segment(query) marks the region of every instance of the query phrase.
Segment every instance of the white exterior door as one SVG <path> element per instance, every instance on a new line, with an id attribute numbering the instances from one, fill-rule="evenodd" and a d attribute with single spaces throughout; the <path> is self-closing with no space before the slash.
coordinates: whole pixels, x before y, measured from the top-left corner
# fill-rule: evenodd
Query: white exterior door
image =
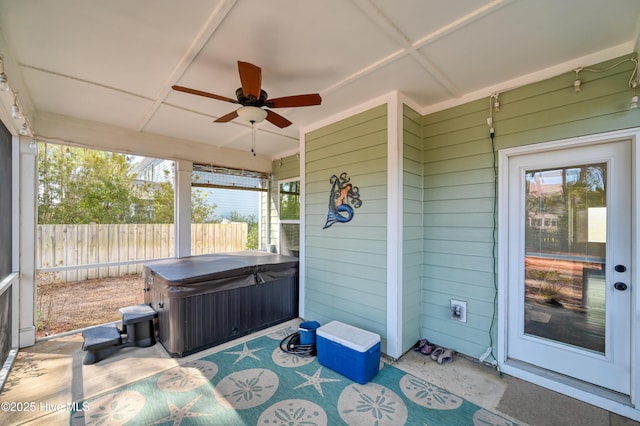
<path id="1" fill-rule="evenodd" d="M 506 205 L 501 212 L 507 212 L 507 246 L 504 256 L 506 263 L 506 359 L 519 361 L 627 395 L 631 394 L 631 324 L 632 288 L 630 268 L 631 258 L 631 140 L 618 140 L 577 147 L 567 146 L 543 151 L 510 156 L 508 160 L 508 184 Z"/>

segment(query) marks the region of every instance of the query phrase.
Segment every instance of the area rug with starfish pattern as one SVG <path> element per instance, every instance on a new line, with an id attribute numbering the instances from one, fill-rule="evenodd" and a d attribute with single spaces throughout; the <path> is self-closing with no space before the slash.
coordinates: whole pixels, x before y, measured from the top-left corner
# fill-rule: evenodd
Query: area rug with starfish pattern
<path id="1" fill-rule="evenodd" d="M 378 373 L 368 384 L 359 384 L 319 364 L 315 356 L 304 358 L 280 350 L 280 341 L 295 331 L 290 325 L 274 332 L 200 358 L 86 400 L 76 405 L 84 410 L 71 412 L 70 423 L 74 425 L 254 425 L 262 426 L 287 425 L 410 425 L 434 426 L 439 425 L 485 425 L 510 426 L 515 424 L 506 418 L 482 408 L 437 386 L 383 362 Z"/>

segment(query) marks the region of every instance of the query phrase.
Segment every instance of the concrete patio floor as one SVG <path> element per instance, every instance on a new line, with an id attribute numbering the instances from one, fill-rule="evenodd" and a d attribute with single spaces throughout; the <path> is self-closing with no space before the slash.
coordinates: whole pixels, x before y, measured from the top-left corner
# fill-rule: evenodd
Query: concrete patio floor
<path id="1" fill-rule="evenodd" d="M 255 334 L 182 358 L 171 358 L 160 344 L 146 348 L 125 348 L 104 360 L 92 365 L 83 365 L 82 336 L 77 332 L 40 341 L 34 346 L 20 351 L 3 390 L 0 394 L 0 401 L 36 402 L 36 410 L 23 412 L 0 412 L 0 425 L 28 424 L 37 425 L 56 425 L 69 424 L 69 412 L 65 409 L 68 403 L 84 399 L 105 391 L 148 376 L 188 361 L 256 337 Z M 507 375 L 500 375 L 495 369 L 461 356 L 455 356 L 454 362 L 440 365 L 424 355 L 411 351 L 392 364 L 397 367 L 424 379 L 482 407 L 500 414 L 521 425 L 556 425 L 607 426 L 640 425 L 636 422 L 582 402 Z M 263 334 L 290 323 L 284 323 L 256 334 Z M 297 327 L 298 320 L 293 320 L 290 325 Z"/>

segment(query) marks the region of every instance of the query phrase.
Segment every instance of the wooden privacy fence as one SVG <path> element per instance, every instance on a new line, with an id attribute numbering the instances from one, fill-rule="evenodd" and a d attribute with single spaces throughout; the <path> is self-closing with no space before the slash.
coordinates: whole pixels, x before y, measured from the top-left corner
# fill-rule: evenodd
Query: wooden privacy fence
<path id="1" fill-rule="evenodd" d="M 37 226 L 36 268 L 38 272 L 48 274 L 47 281 L 63 282 L 122 276 L 141 273 L 143 262 L 154 259 L 175 257 L 174 224 L 88 224 L 84 225 L 66 224 Z M 247 222 L 191 224 L 191 254 L 195 255 L 245 250 L 248 230 Z"/>

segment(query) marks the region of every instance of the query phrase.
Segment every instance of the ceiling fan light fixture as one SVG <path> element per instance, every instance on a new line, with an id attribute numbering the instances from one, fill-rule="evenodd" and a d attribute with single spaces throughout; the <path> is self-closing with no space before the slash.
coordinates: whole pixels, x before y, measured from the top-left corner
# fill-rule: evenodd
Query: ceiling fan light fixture
<path id="1" fill-rule="evenodd" d="M 237 100 L 207 92 L 176 85 L 171 86 L 175 90 L 241 105 L 241 107 L 214 120 L 217 123 L 225 123 L 238 118 L 242 121 L 252 126 L 265 120 L 282 129 L 291 125 L 291 121 L 271 110 L 275 108 L 288 108 L 321 105 L 321 97 L 318 93 L 304 94 L 269 99 L 267 93 L 261 88 L 262 76 L 261 68 L 247 62 L 238 61 L 238 70 L 242 86 L 235 91 Z"/>
<path id="2" fill-rule="evenodd" d="M 267 111 L 261 108 L 253 106 L 243 106 L 237 110 L 238 117 L 242 120 L 248 123 L 254 124 L 262 122 L 267 116 Z"/>

